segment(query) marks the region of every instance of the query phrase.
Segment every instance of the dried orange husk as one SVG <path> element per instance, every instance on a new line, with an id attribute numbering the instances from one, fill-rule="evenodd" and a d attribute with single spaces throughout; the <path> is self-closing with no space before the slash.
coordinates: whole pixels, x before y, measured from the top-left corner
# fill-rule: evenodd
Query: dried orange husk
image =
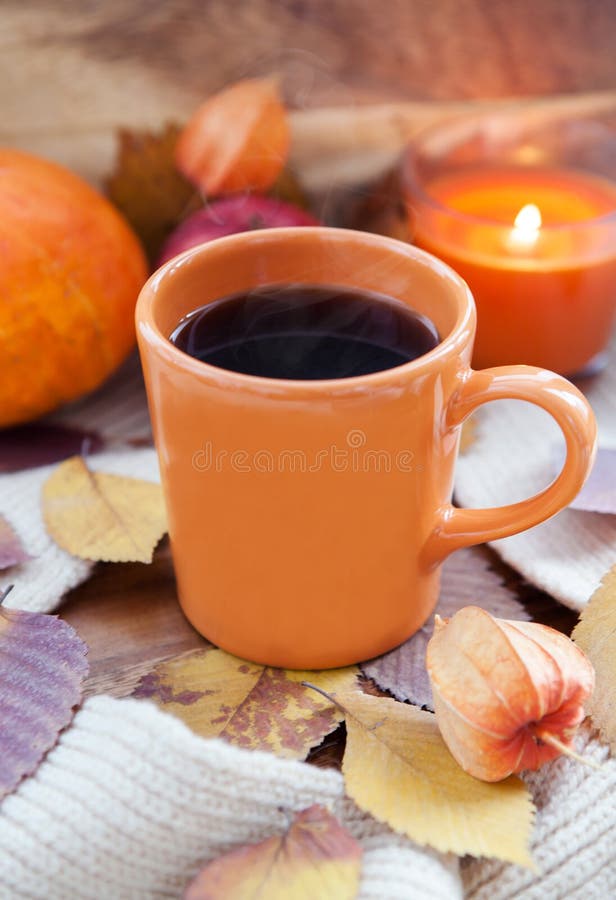
<path id="1" fill-rule="evenodd" d="M 277 78 L 248 79 L 240 81 L 211 97 L 198 108 L 180 135 L 175 150 L 175 163 L 180 172 L 209 196 L 246 191 L 266 191 L 274 184 L 286 162 L 289 148 L 290 130 L 286 111 L 281 99 Z"/>
<path id="2" fill-rule="evenodd" d="M 516 772 L 537 768 L 570 747 L 577 728 L 584 718 L 584 703 L 594 688 L 594 669 L 582 651 L 566 636 L 542 624 L 497 619 L 479 607 L 470 606 L 462 609 L 449 620 L 437 620 L 434 634 L 428 645 L 426 659 L 434 697 L 435 712 L 442 735 L 452 755 L 466 772 L 484 781 L 498 781 Z"/>

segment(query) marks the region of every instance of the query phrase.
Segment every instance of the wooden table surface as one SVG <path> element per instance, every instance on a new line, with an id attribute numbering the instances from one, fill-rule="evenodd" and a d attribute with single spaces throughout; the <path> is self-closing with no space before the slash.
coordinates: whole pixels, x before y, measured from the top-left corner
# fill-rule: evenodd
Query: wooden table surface
<path id="1" fill-rule="evenodd" d="M 99 564 L 90 579 L 69 593 L 60 611 L 61 617 L 72 624 L 89 647 L 90 672 L 85 684 L 85 695 L 108 694 L 118 697 L 130 696 L 143 674 L 147 673 L 159 662 L 209 645 L 185 619 L 177 602 L 174 574 L 168 541 L 164 539 L 157 550 L 152 564 Z M 486 558 L 514 592 L 534 619 L 570 634 L 578 615 L 527 583 L 515 572 L 503 563 L 493 551 L 486 547 L 477 547 L 472 551 L 477 560 L 478 570 L 482 570 Z M 345 732 L 342 725 L 337 731 L 325 738 L 322 745 L 311 753 L 309 761 L 321 766 L 340 765 Z"/>

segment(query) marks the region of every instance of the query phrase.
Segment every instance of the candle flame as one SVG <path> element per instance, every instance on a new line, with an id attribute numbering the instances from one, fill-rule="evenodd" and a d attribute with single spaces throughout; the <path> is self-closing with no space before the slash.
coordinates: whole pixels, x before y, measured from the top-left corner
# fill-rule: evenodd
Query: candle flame
<path id="1" fill-rule="evenodd" d="M 534 243 L 537 237 L 542 224 L 542 219 L 540 209 L 534 204 L 527 204 L 523 206 L 515 217 L 513 234 L 516 242 L 527 244 Z"/>

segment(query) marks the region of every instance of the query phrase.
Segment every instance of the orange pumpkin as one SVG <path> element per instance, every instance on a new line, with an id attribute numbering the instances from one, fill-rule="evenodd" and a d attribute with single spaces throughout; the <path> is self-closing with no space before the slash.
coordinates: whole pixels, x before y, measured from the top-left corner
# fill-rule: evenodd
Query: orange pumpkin
<path id="1" fill-rule="evenodd" d="M 0 149 L 0 350 L 3 362 L 0 377 L 0 427 L 26 422 L 98 387 L 132 349 L 135 340 L 133 316 L 137 295 L 147 275 L 145 257 L 136 236 L 112 205 L 81 179 L 60 166 L 25 153 L 9 149 Z"/>

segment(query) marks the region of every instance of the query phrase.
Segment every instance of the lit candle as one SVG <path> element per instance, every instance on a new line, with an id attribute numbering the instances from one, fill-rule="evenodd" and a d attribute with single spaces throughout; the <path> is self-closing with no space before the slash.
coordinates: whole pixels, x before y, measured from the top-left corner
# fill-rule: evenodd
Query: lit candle
<path id="1" fill-rule="evenodd" d="M 522 362 L 542 366 L 566 374 L 578 373 L 606 347 L 616 312 L 616 183 L 574 169 L 486 166 L 454 170 L 419 185 L 407 177 L 406 190 L 416 244 L 448 262 L 468 282 L 477 302 L 478 326 L 473 363 L 479 367 Z"/>
<path id="2" fill-rule="evenodd" d="M 514 226 L 509 236 L 508 241 L 510 248 L 515 252 L 521 249 L 526 250 L 533 246 L 537 241 L 542 223 L 541 213 L 539 209 L 535 204 L 531 203 L 522 207 L 516 216 L 514 222 Z"/>

